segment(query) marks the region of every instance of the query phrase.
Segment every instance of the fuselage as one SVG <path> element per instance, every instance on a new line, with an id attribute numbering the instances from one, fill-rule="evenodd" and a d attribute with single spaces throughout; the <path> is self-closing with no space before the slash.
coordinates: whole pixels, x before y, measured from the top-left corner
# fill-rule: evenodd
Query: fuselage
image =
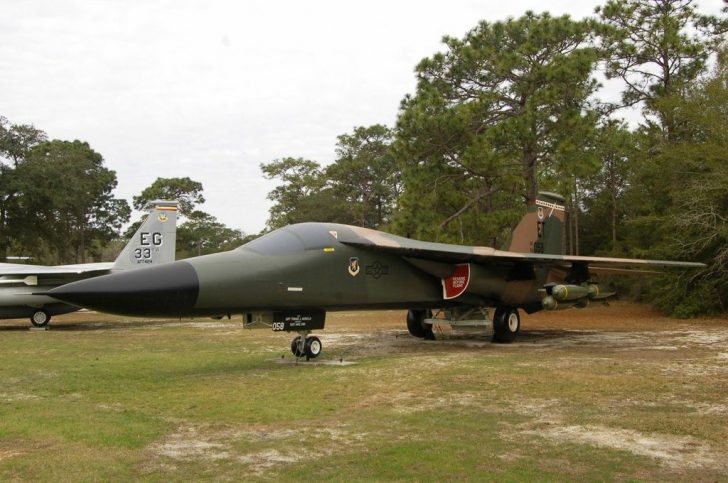
<path id="1" fill-rule="evenodd" d="M 339 240 L 361 235 L 362 229 L 345 225 L 323 223 L 305 223 L 280 229 L 234 250 L 97 278 L 60 287 L 50 294 L 64 301 L 105 312 L 143 316 L 210 316 L 291 309 L 332 311 L 365 308 L 427 308 L 460 305 L 484 306 L 506 303 L 516 306 L 524 306 L 538 301 L 536 289 L 541 286 L 546 276 L 512 277 L 512 268 L 495 265 L 491 267 L 477 266 L 470 289 L 454 300 L 444 300 L 442 280 L 452 265 L 411 259 L 400 254 L 348 245 Z M 367 229 L 366 237 L 387 237 L 393 243 L 408 243 L 406 239 Z"/>

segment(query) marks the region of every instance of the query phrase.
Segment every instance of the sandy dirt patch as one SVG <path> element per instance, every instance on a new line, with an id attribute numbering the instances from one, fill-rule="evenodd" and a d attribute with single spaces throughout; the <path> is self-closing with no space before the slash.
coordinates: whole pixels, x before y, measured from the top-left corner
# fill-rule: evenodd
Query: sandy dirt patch
<path id="1" fill-rule="evenodd" d="M 302 460 L 331 455 L 338 451 L 349 451 L 354 447 L 363 446 L 367 436 L 367 433 L 358 433 L 343 425 L 336 427 L 308 427 L 300 425 L 289 429 L 281 429 L 266 427 L 255 428 L 215 427 L 197 426 L 190 424 L 183 424 L 174 432 L 166 436 L 162 442 L 151 445 L 148 449 L 156 459 L 163 458 L 159 463 L 160 467 L 167 464 L 164 459 L 190 462 L 208 460 L 233 460 L 247 465 L 247 471 L 256 475 L 260 475 L 275 468 L 295 463 Z M 301 443 L 301 434 L 306 434 L 306 444 Z M 251 451 L 242 448 L 256 447 Z"/>
<path id="2" fill-rule="evenodd" d="M 22 454 L 23 453 L 19 451 L 9 450 L 4 450 L 0 449 L 0 461 L 14 457 Z"/>
<path id="3" fill-rule="evenodd" d="M 726 468 L 725 455 L 721 454 L 705 443 L 690 437 L 683 437 L 659 434 L 643 434 L 633 430 L 611 428 L 593 425 L 585 426 L 570 425 L 545 428 L 537 430 L 524 431 L 523 434 L 539 436 L 553 440 L 592 445 L 626 451 L 637 455 L 651 457 L 663 464 L 675 468 L 704 468 L 719 469 Z"/>

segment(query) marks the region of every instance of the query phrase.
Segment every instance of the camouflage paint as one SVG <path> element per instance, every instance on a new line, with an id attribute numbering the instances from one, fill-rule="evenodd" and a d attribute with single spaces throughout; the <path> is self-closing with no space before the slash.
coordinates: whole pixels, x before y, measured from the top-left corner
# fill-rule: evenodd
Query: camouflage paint
<path id="1" fill-rule="evenodd" d="M 560 251 L 564 211 L 554 207 L 561 198 L 556 195 L 543 193 L 538 197 L 542 204 L 532 206 L 514 232 L 512 247 L 523 247 L 523 252 L 417 241 L 369 229 L 331 223 L 304 223 L 279 229 L 232 251 L 192 258 L 166 265 L 69 284 L 53 290 L 51 294 L 61 300 L 97 310 L 130 315 L 184 316 L 189 315 L 218 315 L 287 310 L 321 311 L 387 308 L 423 309 L 459 306 L 472 307 L 518 307 L 530 312 L 541 309 L 542 288 L 546 282 L 578 278 L 574 283 L 589 281 L 589 267 L 623 268 L 636 267 L 699 267 L 703 264 L 571 256 L 545 252 Z M 443 296 L 442 279 L 452 276 L 457 265 L 470 264 L 470 277 L 466 292 L 447 301 Z"/>

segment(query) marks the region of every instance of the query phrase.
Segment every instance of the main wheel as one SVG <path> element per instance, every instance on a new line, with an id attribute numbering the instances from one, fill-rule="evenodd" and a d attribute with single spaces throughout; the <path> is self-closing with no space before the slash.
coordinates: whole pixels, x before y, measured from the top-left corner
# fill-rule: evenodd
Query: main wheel
<path id="1" fill-rule="evenodd" d="M 300 358 L 298 357 L 303 357 L 304 353 L 300 348 L 300 343 L 301 337 L 300 335 L 294 337 L 291 343 L 291 351 L 295 357 Z"/>
<path id="2" fill-rule="evenodd" d="M 321 353 L 322 349 L 322 344 L 319 338 L 315 336 L 310 337 L 306 338 L 304 346 L 304 352 L 307 357 L 312 359 L 317 357 Z"/>
<path id="3" fill-rule="evenodd" d="M 41 328 L 47 326 L 50 320 L 50 315 L 44 310 L 41 309 L 34 312 L 31 317 L 30 320 L 33 326 Z"/>
<path id="4" fill-rule="evenodd" d="M 407 318 L 407 326 L 410 334 L 416 337 L 428 340 L 435 340 L 434 334 L 432 329 L 432 325 L 424 323 L 424 319 L 428 318 L 432 315 L 430 310 L 414 310 L 412 309 L 408 311 Z"/>
<path id="5" fill-rule="evenodd" d="M 493 322 L 493 342 L 504 343 L 509 343 L 513 341 L 520 329 L 520 317 L 517 309 L 510 307 L 498 307 L 496 310 Z"/>

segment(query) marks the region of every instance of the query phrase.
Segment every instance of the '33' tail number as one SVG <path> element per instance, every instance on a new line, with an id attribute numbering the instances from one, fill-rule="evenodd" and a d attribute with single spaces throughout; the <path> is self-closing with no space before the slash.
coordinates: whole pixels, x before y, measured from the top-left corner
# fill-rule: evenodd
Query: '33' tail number
<path id="1" fill-rule="evenodd" d="M 150 263 L 152 258 L 152 247 L 158 247 L 162 245 L 163 239 L 162 234 L 158 232 L 140 232 L 140 244 L 142 247 L 134 249 L 134 258 L 140 263 Z"/>

